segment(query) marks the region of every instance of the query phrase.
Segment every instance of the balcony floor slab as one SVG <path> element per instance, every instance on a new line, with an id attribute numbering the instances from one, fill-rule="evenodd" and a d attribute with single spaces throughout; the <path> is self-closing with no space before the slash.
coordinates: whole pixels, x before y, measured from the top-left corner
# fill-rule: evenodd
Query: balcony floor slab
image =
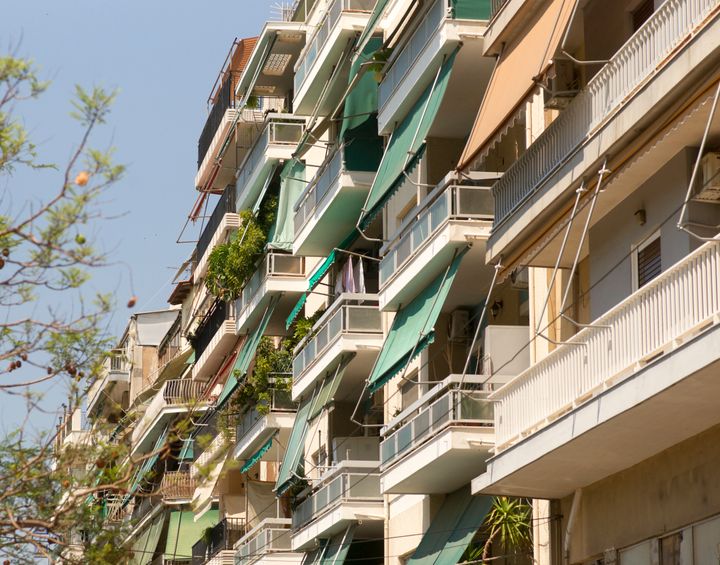
<path id="1" fill-rule="evenodd" d="M 314 547 L 317 539 L 330 537 L 343 531 L 351 524 L 361 522 L 355 530 L 354 537 L 358 539 L 365 537 L 374 537 L 373 532 L 378 533 L 381 537 L 384 520 L 384 502 L 380 501 L 344 501 L 328 512 L 306 525 L 293 532 L 292 539 L 292 545 L 293 551 L 301 551 L 310 549 Z"/>
<path id="2" fill-rule="evenodd" d="M 487 426 L 450 426 L 413 450 L 407 452 L 396 461 L 382 471 L 381 480 L 381 493 L 386 494 L 433 494 L 453 492 L 467 483 L 485 468 L 485 462 L 494 443 L 493 427 Z"/>
<path id="3" fill-rule="evenodd" d="M 266 331 L 267 335 L 283 335 L 285 331 L 285 318 L 282 314 L 290 311 L 299 297 L 307 288 L 307 279 L 303 277 L 286 277 L 271 275 L 263 282 L 244 308 L 240 309 L 237 301 L 236 331 L 237 335 L 242 335 L 252 330 L 260 320 L 274 295 L 281 297 L 270 320 Z"/>
<path id="4" fill-rule="evenodd" d="M 717 400 L 720 396 L 720 324 L 716 323 L 701 334 L 645 366 L 552 423 L 520 440 L 489 460 L 486 472 L 472 480 L 472 493 L 519 496 L 546 499 L 557 499 L 639 463 L 720 423 L 720 412 Z"/>
<path id="5" fill-rule="evenodd" d="M 253 455 L 268 439 L 278 432 L 278 440 L 281 445 L 287 445 L 290 431 L 293 425 L 295 418 L 295 412 L 271 412 L 260 419 L 244 436 L 237 439 L 237 442 L 232 454 L 233 459 L 240 460 L 246 459 Z M 282 453 L 273 454 L 271 449 L 268 454 L 277 456 L 272 460 L 280 460 Z"/>

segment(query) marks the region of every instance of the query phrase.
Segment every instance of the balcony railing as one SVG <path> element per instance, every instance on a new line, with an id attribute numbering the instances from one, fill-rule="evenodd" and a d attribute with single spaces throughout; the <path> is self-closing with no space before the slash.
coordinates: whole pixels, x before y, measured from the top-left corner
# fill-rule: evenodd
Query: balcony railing
<path id="1" fill-rule="evenodd" d="M 287 552 L 291 551 L 291 539 L 290 530 L 291 520 L 280 518 L 275 519 L 271 518 L 263 521 L 255 530 L 248 533 L 248 537 L 239 545 L 236 556 L 236 563 L 239 565 L 249 565 L 261 559 L 265 555 L 269 553 L 282 552 Z"/>
<path id="2" fill-rule="evenodd" d="M 495 16 L 509 0 L 491 0 L 491 6 L 490 19 L 493 19 Z"/>
<path id="3" fill-rule="evenodd" d="M 196 256 L 197 260 L 201 259 L 207 250 L 212 240 L 215 233 L 220 225 L 225 214 L 236 212 L 235 203 L 235 188 L 230 186 L 226 188 L 218 201 L 199 238 L 196 249 Z"/>
<path id="4" fill-rule="evenodd" d="M 177 318 L 166 335 L 160 343 L 158 347 L 158 367 L 162 368 L 177 355 L 180 350 L 182 337 L 181 334 L 181 317 L 179 314 Z"/>
<path id="5" fill-rule="evenodd" d="M 435 192 L 430 195 L 413 220 L 401 231 L 399 236 L 389 243 L 390 249 L 381 261 L 379 270 L 380 288 L 384 286 L 392 276 L 396 272 L 449 220 L 492 220 L 493 201 L 490 189 L 485 187 L 450 185 L 440 192 Z"/>
<path id="6" fill-rule="evenodd" d="M 294 224 L 295 234 L 299 233 L 313 213 L 318 208 L 325 197 L 338 180 L 343 169 L 344 153 L 344 146 L 341 147 L 335 151 L 331 159 L 324 164 L 317 172 L 309 184 L 307 189 L 298 203 L 294 218 Z"/>
<path id="7" fill-rule="evenodd" d="M 273 277 L 294 277 L 301 278 L 305 277 L 305 261 L 304 257 L 272 252 L 266 254 L 260 263 L 257 269 L 244 287 L 236 303 L 236 309 L 238 317 L 242 314 L 255 297 L 267 279 Z"/>
<path id="8" fill-rule="evenodd" d="M 666 62 L 675 49 L 685 41 L 717 6 L 717 0 L 667 0 L 655 12 L 590 81 L 586 87 L 548 127 L 528 149 L 507 171 L 494 187 L 496 225 L 505 220 L 511 213 L 536 192 L 555 170 L 562 166 L 570 155 L 621 107 L 625 104 L 636 89 L 652 75 L 658 72 L 659 66 Z"/>
<path id="9" fill-rule="evenodd" d="M 223 325 L 225 321 L 234 319 L 234 303 L 229 303 L 221 300 L 217 300 L 201 322 L 195 334 L 195 338 L 193 343 L 196 359 L 200 358 L 205 350 L 210 344 L 213 338 Z"/>
<path id="10" fill-rule="evenodd" d="M 250 151 L 238 169 L 238 176 L 236 184 L 236 202 L 240 202 L 240 195 L 260 163 L 269 145 L 283 145 L 294 148 L 301 139 L 305 126 L 305 120 L 291 115 L 279 114 L 270 114 L 267 119 L 263 131 L 255 141 Z"/>
<path id="11" fill-rule="evenodd" d="M 274 413 L 293 413 L 296 409 L 296 405 L 292 400 L 290 391 L 270 389 L 270 405 L 261 411 L 256 408 L 249 410 L 238 424 L 235 431 L 235 436 L 239 442 L 264 418 L 269 414 Z"/>
<path id="12" fill-rule="evenodd" d="M 348 295 L 343 300 L 337 300 L 316 324 L 311 338 L 299 347 L 293 361 L 293 378 L 296 382 L 314 362 L 321 357 L 326 350 L 342 336 L 347 334 L 362 335 L 382 335 L 382 322 L 377 300 L 374 295 Z"/>
<path id="13" fill-rule="evenodd" d="M 244 518 L 225 518 L 207 531 L 205 535 L 192 546 L 192 565 L 203 565 L 220 552 L 226 550 L 232 550 L 235 543 L 245 535 L 246 529 L 246 523 Z"/>
<path id="14" fill-rule="evenodd" d="M 311 67 L 317 59 L 319 53 L 322 49 L 335 27 L 344 12 L 354 12 L 369 13 L 373 8 L 376 0 L 334 0 L 327 13 L 312 37 L 308 41 L 304 50 L 300 55 L 295 68 L 294 83 L 294 91 L 297 93 L 303 85 Z"/>
<path id="15" fill-rule="evenodd" d="M 357 501 L 382 502 L 382 497 L 380 493 L 380 475 L 375 473 L 355 473 L 348 472 L 337 475 L 295 508 L 292 517 L 292 526 L 294 530 L 304 526 L 329 510 L 347 501 Z"/>
<path id="16" fill-rule="evenodd" d="M 181 500 L 188 500 L 192 499 L 196 484 L 195 478 L 191 475 L 189 471 L 177 471 L 173 472 L 165 472 L 162 478 L 160 486 L 160 493 L 164 501 L 171 502 Z"/>
<path id="17" fill-rule="evenodd" d="M 112 523 L 120 523 L 130 518 L 131 513 L 131 509 L 128 505 L 124 505 L 124 496 L 116 495 L 108 495 L 105 500 L 103 513 L 106 521 Z"/>
<path id="18" fill-rule="evenodd" d="M 236 107 L 237 100 L 235 97 L 235 87 L 242 73 L 239 71 L 228 71 L 220 87 L 201 134 L 198 143 L 198 166 L 199 168 L 211 144 L 213 138 L 225 115 L 225 111 Z"/>
<path id="19" fill-rule="evenodd" d="M 156 496 L 144 496 L 139 499 L 136 497 L 131 516 L 131 523 L 138 524 L 158 506 L 161 502 L 160 498 Z"/>
<path id="20" fill-rule="evenodd" d="M 492 399 L 500 402 L 495 411 L 496 440 L 500 450 L 515 438 L 528 433 L 554 419 L 625 374 L 657 357 L 677 339 L 718 315 L 720 311 L 720 242 L 709 242 L 637 291 L 597 320 L 570 339 L 567 345 L 562 345 L 493 394 Z"/>
<path id="21" fill-rule="evenodd" d="M 483 426 L 489 428 L 493 426 L 493 405 L 488 400 L 488 392 L 479 390 L 487 377 L 472 375 L 452 375 L 434 388 L 407 410 L 408 414 L 401 414 L 397 419 L 398 423 L 392 426 L 380 446 L 381 459 L 383 467 L 390 465 L 449 426 Z"/>
<path id="22" fill-rule="evenodd" d="M 388 100 L 404 78 L 416 64 L 425 48 L 438 30 L 440 26 L 446 19 L 453 18 L 453 2 L 449 0 L 436 0 L 413 33 L 409 40 L 402 48 L 398 55 L 392 59 L 378 88 L 378 106 L 381 112 Z M 482 20 L 486 14 L 486 3 L 478 0 L 473 6 L 477 12 L 470 19 L 468 14 L 463 14 L 465 19 Z"/>

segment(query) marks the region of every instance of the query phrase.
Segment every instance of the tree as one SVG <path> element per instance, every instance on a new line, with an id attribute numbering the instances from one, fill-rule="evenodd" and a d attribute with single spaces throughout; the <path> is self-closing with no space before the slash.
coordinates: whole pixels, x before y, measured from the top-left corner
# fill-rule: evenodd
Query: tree
<path id="1" fill-rule="evenodd" d="M 487 533 L 487 538 L 483 546 L 482 557 L 482 562 L 487 562 L 493 542 L 499 541 L 503 554 L 508 555 L 512 552 L 518 555 L 525 556 L 531 554 L 532 537 L 531 518 L 531 507 L 522 499 L 515 499 L 503 496 L 494 497 L 491 509 L 486 518 L 484 523 Z"/>
<path id="2" fill-rule="evenodd" d="M 122 178 L 124 167 L 113 162 L 112 149 L 101 150 L 91 147 L 94 132 L 105 122 L 115 95 L 97 87 L 87 90 L 77 86 L 71 114 L 80 126 L 69 160 L 61 166 L 44 162 L 26 130 L 20 113 L 36 103 L 49 84 L 40 80 L 34 63 L 13 51 L 0 57 L 0 178 L 4 196 L 0 202 L 0 304 L 4 312 L 0 326 L 0 392 L 9 400 L 25 400 L 27 407 L 26 425 L 38 411 L 39 395 L 28 391 L 30 386 L 55 380 L 67 387 L 69 414 L 80 405 L 89 386 L 100 376 L 109 345 L 104 323 L 112 305 L 109 295 L 90 295 L 86 285 L 93 270 L 108 264 L 108 258 L 87 233 L 96 222 L 103 221 L 100 197 Z M 0 556 L 12 563 L 36 563 L 40 555 L 52 562 L 61 554 L 64 562 L 123 563 L 120 540 L 123 528 L 106 526 L 95 493 L 122 492 L 133 470 L 123 446 L 108 440 L 102 432 L 81 447 L 61 447 L 62 429 L 34 434 L 24 425 L 0 438 Z M 30 172 L 42 183 L 47 176 L 42 169 L 58 180 L 54 188 L 42 186 L 35 197 L 16 183 L 16 174 Z M 85 555 L 79 558 L 67 550 L 70 543 L 81 540 Z"/>

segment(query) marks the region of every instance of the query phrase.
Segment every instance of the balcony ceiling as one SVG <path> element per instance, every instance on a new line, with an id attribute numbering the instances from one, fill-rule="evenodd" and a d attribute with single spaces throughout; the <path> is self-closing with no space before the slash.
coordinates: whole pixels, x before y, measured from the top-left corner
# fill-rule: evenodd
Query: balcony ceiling
<path id="1" fill-rule="evenodd" d="M 254 85 L 252 93 L 256 96 L 283 96 L 293 89 L 293 68 L 304 45 L 304 36 L 301 32 L 289 31 L 277 31 L 275 40 L 270 51 L 265 60 L 261 62 L 262 68 Z"/>

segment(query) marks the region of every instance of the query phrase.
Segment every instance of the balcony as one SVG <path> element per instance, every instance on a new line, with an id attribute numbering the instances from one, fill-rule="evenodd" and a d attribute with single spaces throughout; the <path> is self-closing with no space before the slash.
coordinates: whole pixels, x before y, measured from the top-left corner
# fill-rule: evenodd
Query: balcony
<path id="1" fill-rule="evenodd" d="M 228 186 L 224 191 L 205 225 L 197 243 L 195 256 L 198 262 L 194 272 L 194 277 L 198 280 L 202 279 L 206 273 L 210 254 L 217 245 L 226 241 L 228 233 L 238 228 L 240 224 L 239 216 L 236 212 L 235 199 L 235 190 L 233 186 Z"/>
<path id="2" fill-rule="evenodd" d="M 293 361 L 293 398 L 301 398 L 321 378 L 339 364 L 344 356 L 355 355 L 346 367 L 343 379 L 349 389 L 351 381 L 360 382 L 364 381 L 378 354 L 384 341 L 381 314 L 379 310 L 376 295 L 352 294 L 343 294 L 335 301 L 316 323 L 309 337 L 298 344 Z"/>
<path id="3" fill-rule="evenodd" d="M 235 307 L 233 302 L 227 303 L 221 300 L 216 301 L 199 325 L 195 334 L 194 345 L 196 361 L 192 369 L 192 379 L 204 381 L 209 379 L 219 367 L 225 357 L 230 351 L 237 340 L 235 332 L 236 328 Z"/>
<path id="4" fill-rule="evenodd" d="M 194 491 L 196 487 L 196 480 L 189 471 L 166 471 L 163 475 L 159 489 L 159 493 L 163 501 L 167 504 L 176 504 L 187 503 L 192 499 Z"/>
<path id="5" fill-rule="evenodd" d="M 349 222 L 354 222 L 359 215 L 376 172 L 349 170 L 346 165 L 346 152 L 344 144 L 335 151 L 317 172 L 295 205 L 294 225 L 295 237 L 293 244 L 293 253 L 300 255 L 327 256 L 347 235 Z"/>
<path id="6" fill-rule="evenodd" d="M 233 454 L 233 458 L 237 460 L 247 460 L 263 446 L 269 439 L 278 434 L 278 439 L 281 445 L 287 445 L 290 432 L 295 419 L 296 406 L 292 401 L 288 391 L 270 389 L 270 405 L 265 405 L 261 411 L 254 407 L 247 412 L 236 428 L 235 435 L 237 439 Z"/>
<path id="7" fill-rule="evenodd" d="M 383 494 L 431 494 L 452 492 L 466 484 L 484 467 L 485 461 L 494 443 L 493 418 L 493 405 L 487 399 L 489 393 L 482 390 L 489 377 L 478 375 L 451 375 L 435 386 L 390 422 L 382 432 L 383 440 L 380 445 L 382 478 L 381 485 Z"/>
<path id="8" fill-rule="evenodd" d="M 290 309 L 301 293 L 307 289 L 307 261 L 305 257 L 296 256 L 280 253 L 268 252 L 260 262 L 257 269 L 243 289 L 240 296 L 235 302 L 236 318 L 236 334 L 243 334 L 254 328 L 256 323 L 263 315 L 265 310 L 273 297 L 280 297 L 275 312 L 283 312 Z M 268 328 L 271 335 L 282 335 L 284 326 L 277 316 L 271 319 Z"/>
<path id="9" fill-rule="evenodd" d="M 709 242 L 647 284 L 490 396 L 495 406 L 496 455 L 488 461 L 488 471 L 473 480 L 473 492 L 496 493 L 556 499 L 638 463 L 720 422 L 716 400 L 720 387 L 717 377 L 720 359 L 720 242 Z"/>
<path id="10" fill-rule="evenodd" d="M 473 252 L 482 254 L 492 226 L 492 195 L 487 187 L 450 185 L 437 187 L 418 207 L 418 211 L 406 219 L 398 232 L 384 248 L 384 256 L 380 264 L 380 283 L 379 302 L 381 310 L 397 310 L 400 305 L 409 303 L 412 298 L 447 267 L 455 253 L 466 246 L 469 241 L 474 241 Z M 480 264 L 484 264 L 483 259 L 479 257 Z M 476 283 L 484 282 L 476 278 Z"/>
<path id="11" fill-rule="evenodd" d="M 151 401 L 142 417 L 135 427 L 132 434 L 132 455 L 136 456 L 150 451 L 154 443 L 161 432 L 162 428 L 178 415 L 192 411 L 195 412 L 208 410 L 208 402 L 203 396 L 206 390 L 205 383 L 186 379 L 181 380 L 169 380 L 165 382 L 160 390 Z"/>
<path id="12" fill-rule="evenodd" d="M 292 553 L 290 529 L 291 520 L 283 518 L 269 518 L 264 520 L 244 536 L 236 545 L 237 550 L 236 557 L 236 565 L 250 565 L 259 561 L 270 562 L 272 557 L 276 557 L 279 563 L 290 565 L 295 564 L 299 565 L 302 561 L 304 554 L 300 553 Z"/>
<path id="13" fill-rule="evenodd" d="M 626 144 L 629 136 L 640 129 L 660 127 L 662 112 L 669 112 L 674 98 L 688 96 L 688 85 L 702 83 L 706 67 L 711 64 L 720 28 L 716 0 L 674 0 L 664 2 L 602 68 L 493 187 L 496 223 L 488 245 L 488 256 L 494 258 L 532 234 L 522 233 L 533 226 L 545 228 L 548 215 L 554 213 L 571 198 L 575 186 L 603 156 L 616 154 L 620 144 Z M 699 141 L 704 121 L 697 129 L 696 140 L 689 141 L 688 146 Z M 601 215 L 606 211 L 598 209 L 597 214 Z M 618 202 L 625 196 L 617 195 Z M 509 0 L 508 7 L 516 1 Z"/>
<path id="14" fill-rule="evenodd" d="M 203 477 L 203 473 L 208 470 L 211 463 L 227 452 L 228 446 L 235 443 L 235 431 L 229 429 L 226 431 L 217 432 L 213 440 L 202 452 L 195 460 L 190 470 L 191 475 L 198 481 L 202 483 Z"/>
<path id="15" fill-rule="evenodd" d="M 489 12 L 488 1 L 479 0 L 469 4 L 458 14 L 452 0 L 435 0 L 419 22 L 407 41 L 399 47 L 388 62 L 384 71 L 384 77 L 379 86 L 378 97 L 378 124 L 380 133 L 386 135 L 390 134 L 396 122 L 402 120 L 419 95 L 432 81 L 444 58 L 451 54 L 462 41 L 462 48 L 456 57 L 472 62 L 476 66 L 482 66 L 482 34 L 485 29 Z M 486 74 L 489 78 L 490 69 L 486 68 Z M 457 64 L 464 64 L 459 59 Z"/>
<path id="16" fill-rule="evenodd" d="M 268 115 L 262 131 L 254 142 L 252 148 L 238 168 L 236 177 L 236 204 L 237 210 L 252 208 L 261 193 L 269 175 L 276 164 L 280 161 L 290 159 L 304 131 L 305 125 L 305 120 L 289 114 L 273 114 Z"/>
<path id="17" fill-rule="evenodd" d="M 333 67 L 338 64 L 343 51 L 347 49 L 349 40 L 364 29 L 369 19 L 369 15 L 375 4 L 375 0 L 334 0 L 315 32 L 308 40 L 296 63 L 294 79 L 294 98 L 293 105 L 296 113 L 309 115 L 320 98 L 326 82 L 330 77 Z M 320 112 L 324 113 L 328 108 L 320 108 Z"/>
<path id="18" fill-rule="evenodd" d="M 325 474 L 318 489 L 295 508 L 292 518 L 292 545 L 294 552 L 312 548 L 318 538 L 327 538 L 346 529 L 348 525 L 358 523 L 356 531 L 357 537 L 362 537 L 373 530 L 379 530 L 381 536 L 384 517 L 383 499 L 380 489 L 380 475 L 371 471 L 377 467 L 378 462 L 344 461 Z M 362 529 L 369 530 L 364 535 Z"/>
<path id="19" fill-rule="evenodd" d="M 108 410 L 112 411 L 114 407 L 121 408 L 123 404 L 128 402 L 128 398 L 130 382 L 130 368 L 125 356 L 125 350 L 117 349 L 110 352 L 110 355 L 104 364 L 103 376 L 94 382 L 87 393 L 87 414 L 91 417 L 98 415 L 106 415 Z"/>
<path id="20" fill-rule="evenodd" d="M 216 564 L 220 565 L 225 563 L 234 564 L 234 544 L 246 534 L 246 523 L 244 518 L 225 518 L 208 530 L 203 537 L 192 546 L 192 565 Z"/>

